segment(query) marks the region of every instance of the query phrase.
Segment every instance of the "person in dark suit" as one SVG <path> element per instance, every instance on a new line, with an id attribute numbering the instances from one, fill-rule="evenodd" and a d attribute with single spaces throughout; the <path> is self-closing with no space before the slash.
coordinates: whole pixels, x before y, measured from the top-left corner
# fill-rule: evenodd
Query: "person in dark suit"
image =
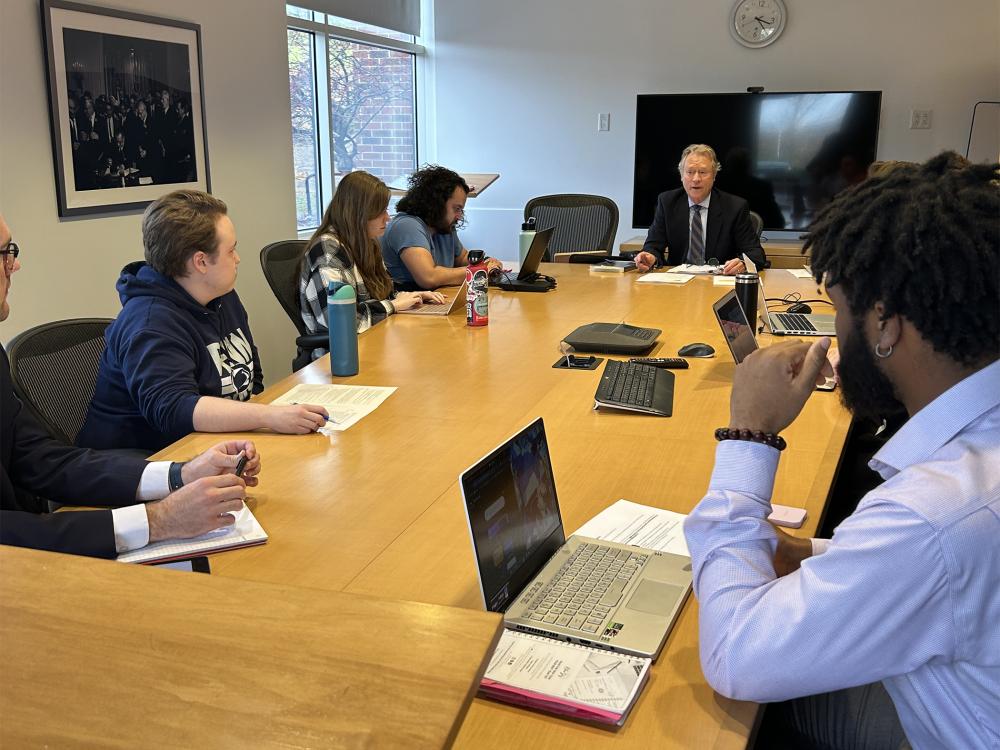
<path id="1" fill-rule="evenodd" d="M 712 147 L 701 144 L 693 144 L 684 149 L 678 166 L 683 187 L 659 194 L 653 221 L 642 250 L 634 259 L 640 271 L 645 271 L 657 265 L 704 264 L 713 257 L 723 264 L 723 273 L 730 275 L 744 272 L 746 268 L 739 255 L 746 254 L 759 268 L 764 266 L 765 254 L 750 219 L 748 201 L 712 188 L 720 166 Z"/>
<path id="2" fill-rule="evenodd" d="M 261 462 L 251 441 L 231 441 L 219 444 L 186 463 L 150 462 L 120 453 L 105 453 L 65 445 L 51 436 L 24 407 L 13 392 L 9 362 L 5 349 L 0 350 L 0 543 L 105 558 L 161 540 L 192 537 L 235 523 L 231 512 L 241 509 L 246 487 L 256 485 Z M 19 251 L 4 220 L 0 214 L 0 322 L 9 316 L 8 294 L 12 275 L 20 268 Z M 48 513 L 38 496 L 61 503 L 106 506 L 107 510 Z M 242 453 L 248 458 L 242 479 L 232 473 Z"/>

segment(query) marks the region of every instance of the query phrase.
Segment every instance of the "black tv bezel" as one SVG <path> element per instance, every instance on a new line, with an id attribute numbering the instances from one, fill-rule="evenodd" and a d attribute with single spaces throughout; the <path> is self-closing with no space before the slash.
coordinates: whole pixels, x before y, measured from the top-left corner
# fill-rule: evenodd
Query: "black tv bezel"
<path id="1" fill-rule="evenodd" d="M 875 125 L 875 158 L 878 159 L 879 142 L 881 127 L 882 100 L 883 89 L 866 89 L 850 90 L 838 89 L 832 90 L 768 91 L 675 92 L 671 93 L 637 93 L 636 98 L 635 129 L 633 135 L 633 157 L 632 214 L 632 226 L 636 229 L 648 229 L 650 224 L 642 224 L 637 222 L 636 178 L 638 167 L 639 100 L 645 98 L 706 97 L 725 95 L 733 95 L 749 97 L 758 96 L 821 94 L 877 94 L 879 103 Z M 786 229 L 782 230 L 769 230 L 775 236 L 797 237 L 805 230 L 797 229 Z"/>

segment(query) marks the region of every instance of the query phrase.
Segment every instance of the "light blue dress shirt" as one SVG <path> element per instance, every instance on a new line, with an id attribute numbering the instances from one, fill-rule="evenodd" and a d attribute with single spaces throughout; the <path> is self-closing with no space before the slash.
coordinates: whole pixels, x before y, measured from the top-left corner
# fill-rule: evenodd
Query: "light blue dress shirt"
<path id="1" fill-rule="evenodd" d="M 721 442 L 708 494 L 685 521 L 685 532 L 693 563 L 695 591 L 700 605 L 700 657 L 707 681 L 721 694 L 766 703 L 882 681 L 892 698 L 909 741 L 916 748 L 1000 748 L 1000 362 L 995 362 L 952 387 L 912 417 L 869 463 L 886 481 L 863 498 L 856 511 L 840 525 L 823 552 L 805 560 L 798 571 L 777 579 L 772 564 L 777 535 L 766 521 L 779 453 L 771 447 L 742 441 Z"/>

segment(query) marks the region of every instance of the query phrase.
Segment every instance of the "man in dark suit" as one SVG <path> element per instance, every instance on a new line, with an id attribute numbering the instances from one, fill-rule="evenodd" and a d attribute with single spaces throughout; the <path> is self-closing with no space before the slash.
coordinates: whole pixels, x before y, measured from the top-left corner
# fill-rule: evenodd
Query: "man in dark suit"
<path id="1" fill-rule="evenodd" d="M 56 440 L 35 420 L 13 393 L 7 351 L 0 349 L 0 543 L 105 558 L 158 541 L 195 536 L 235 523 L 230 511 L 240 510 L 246 487 L 256 485 L 260 462 L 252 441 L 230 441 L 215 446 L 186 463 L 150 462 L 122 454 L 106 453 L 68 446 Z M 0 214 L 0 322 L 9 315 L 8 293 L 12 276 L 19 268 L 19 251 L 4 220 Z M 47 513 L 37 495 L 61 503 L 106 506 L 108 510 Z M 248 457 L 243 480 L 232 473 L 241 453 Z"/>
<path id="2" fill-rule="evenodd" d="M 764 266 L 765 254 L 750 219 L 748 201 L 712 188 L 720 166 L 712 147 L 701 144 L 694 144 L 684 149 L 678 166 L 683 187 L 659 194 L 653 222 L 642 250 L 635 259 L 638 268 L 644 272 L 656 265 L 704 264 L 713 257 L 723 264 L 723 274 L 732 275 L 746 271 L 740 256 L 745 253 L 759 268 Z"/>

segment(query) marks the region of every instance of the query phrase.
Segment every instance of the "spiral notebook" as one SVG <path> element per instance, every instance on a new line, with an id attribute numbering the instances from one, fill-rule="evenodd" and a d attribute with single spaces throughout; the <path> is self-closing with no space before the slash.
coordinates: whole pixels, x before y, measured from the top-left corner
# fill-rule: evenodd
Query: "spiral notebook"
<path id="1" fill-rule="evenodd" d="M 150 544 L 140 549 L 121 554 L 116 558 L 119 562 L 144 564 L 164 562 L 222 551 L 264 544 L 268 540 L 268 536 L 245 503 L 241 510 L 235 514 L 236 520 L 233 525 L 189 539 L 171 540 Z"/>
<path id="2" fill-rule="evenodd" d="M 579 720 L 621 727 L 648 678 L 651 659 L 594 648 L 511 630 L 505 628 L 480 685 L 480 695 L 501 701 Z"/>

